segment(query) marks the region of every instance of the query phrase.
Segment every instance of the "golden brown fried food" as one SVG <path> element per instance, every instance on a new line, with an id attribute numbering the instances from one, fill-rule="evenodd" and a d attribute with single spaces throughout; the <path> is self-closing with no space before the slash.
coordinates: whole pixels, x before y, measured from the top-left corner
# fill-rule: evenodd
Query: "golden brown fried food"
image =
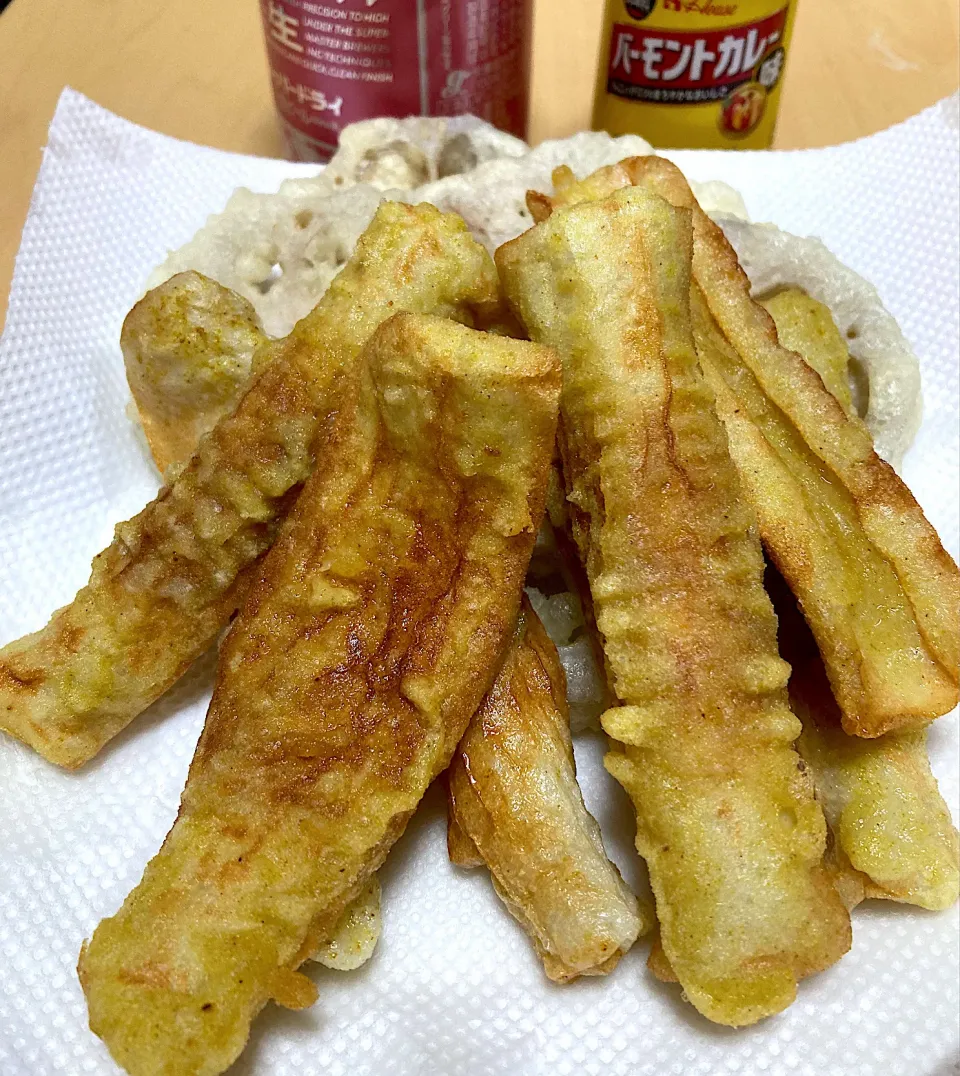
<path id="1" fill-rule="evenodd" d="M 784 409 L 779 407 L 721 332 L 701 291 L 695 286 L 693 298 L 695 332 L 702 365 L 714 389 L 744 484 L 756 509 L 766 548 L 794 592 L 816 637 L 848 734 L 870 737 L 921 724 L 951 709 L 957 698 L 945 613 L 953 587 L 954 566 L 911 496 L 889 466 L 874 457 L 887 489 L 878 482 L 856 499 L 834 469 L 814 452 Z M 870 537 L 878 522 L 899 543 L 904 555 L 894 562 L 890 549 Z M 829 395 L 817 377 L 813 395 Z M 943 569 L 939 594 L 932 574 Z M 899 528 L 898 511 L 910 526 Z M 798 355 L 779 349 L 800 363 Z M 938 636 L 937 616 L 944 622 Z"/>
<path id="2" fill-rule="evenodd" d="M 949 908 L 960 896 L 960 838 L 933 776 L 926 750 L 926 729 L 907 730 L 868 740 L 846 735 L 814 640 L 786 586 L 774 569 L 768 569 L 767 584 L 778 614 L 781 652 L 793 668 L 789 689 L 792 704 L 804 727 L 797 746 L 811 773 L 832 834 L 826 861 L 849 908 L 867 898 L 885 898 L 935 910 Z"/>
<path id="3" fill-rule="evenodd" d="M 642 909 L 605 853 L 599 828 L 585 807 L 576 778 L 563 671 L 556 649 L 525 598 L 515 637 L 500 672 L 461 741 L 449 771 L 450 819 L 448 842 L 454 861 L 466 866 L 487 863 L 498 895 L 531 937 L 549 978 L 560 982 L 611 971 L 640 934 L 653 926 L 652 909 Z"/>
<path id="4" fill-rule="evenodd" d="M 613 689 L 623 705 L 605 712 L 602 721 L 614 744 L 605 764 L 631 795 L 637 813 L 637 846 L 649 866 L 665 951 L 690 1001 L 709 1019 L 736 1026 L 751 1023 L 790 1004 L 800 978 L 830 965 L 850 947 L 849 918 L 820 863 L 825 841 L 825 821 L 792 744 L 801 727 L 786 703 L 787 666 L 777 655 L 775 618 L 763 585 L 762 554 L 710 391 L 699 370 L 690 323 L 691 214 L 643 190 L 635 189 L 560 211 L 496 253 L 506 294 L 533 338 L 556 348 L 564 364 L 560 441 L 573 531 L 585 566 Z"/>
<path id="5" fill-rule="evenodd" d="M 765 299 L 760 299 L 760 303 L 774 321 L 779 341 L 784 348 L 797 353 L 819 374 L 825 386 L 838 401 L 849 416 L 853 410 L 849 368 L 850 358 L 848 348 L 827 307 L 797 288 L 787 288 Z"/>
<path id="6" fill-rule="evenodd" d="M 250 379 L 256 354 L 261 367 L 272 355 L 253 306 L 240 295 L 195 271 L 177 274 L 149 292 L 129 311 L 122 328 L 120 340 L 128 382 L 157 469 L 164 473 L 171 464 L 184 464 L 192 457 L 202 436 L 235 408 Z"/>
<path id="7" fill-rule="evenodd" d="M 960 574 L 915 500 L 893 470 L 875 454 L 869 432 L 856 416 L 846 414 L 818 375 L 800 356 L 780 346 L 771 317 L 750 298 L 748 281 L 721 230 L 700 209 L 679 169 L 661 157 L 638 157 L 599 171 L 579 184 L 567 184 L 553 200 L 553 205 L 572 204 L 603 191 L 637 183 L 694 214 L 693 321 L 700 363 L 715 393 L 744 489 L 757 514 L 764 545 L 798 599 L 818 643 L 848 733 L 867 737 L 922 724 L 953 709 L 958 700 Z"/>
<path id="8" fill-rule="evenodd" d="M 849 735 L 841 729 L 841 717 L 814 640 L 781 576 L 770 566 L 765 579 L 778 615 L 780 651 L 793 668 L 789 688 L 792 707 L 804 726 L 797 747 L 811 772 L 831 833 L 825 860 L 848 908 L 870 897 L 896 900 L 935 910 L 952 906 L 960 893 L 960 840 L 926 757 L 926 730 L 906 730 L 867 740 Z M 811 364 L 848 412 L 851 404 L 847 365 L 848 350 L 826 307 L 798 291 L 787 290 L 762 303 L 774 319 L 780 341 Z"/>
<path id="9" fill-rule="evenodd" d="M 223 1071 L 242 1051 L 252 1018 L 271 997 L 292 1008 L 312 1003 L 316 988 L 295 969 L 316 950 L 387 855 L 432 779 L 446 767 L 469 719 L 494 679 L 516 623 L 523 578 L 543 509 L 559 396 L 559 366 L 551 351 L 430 318 L 402 314 L 381 326 L 366 349 L 376 393 L 361 367 L 355 404 L 343 403 L 338 421 L 322 445 L 316 469 L 284 526 L 222 649 L 217 685 L 175 826 L 118 915 L 102 922 L 81 957 L 79 968 L 93 1028 L 120 1064 L 136 1076 L 205 1076 Z"/>
<path id="10" fill-rule="evenodd" d="M 254 379 L 235 411 L 216 424 L 180 476 L 135 518 L 118 526 L 114 543 L 94 560 L 90 582 L 40 631 L 0 650 L 0 726 L 52 761 L 70 767 L 81 765 L 178 679 L 195 658 L 211 644 L 236 609 L 249 576 L 245 571 L 269 546 L 295 492 L 313 469 L 314 453 L 338 407 L 343 378 L 350 375 L 364 344 L 382 319 L 399 310 L 430 312 L 467 321 L 497 305 L 497 280 L 492 263 L 458 216 L 442 214 L 432 207 L 384 203 L 354 253 L 319 304 L 277 348 L 275 356 Z"/>
<path id="11" fill-rule="evenodd" d="M 250 341 L 266 342 L 251 308 L 244 314 L 245 300 L 197 273 L 181 274 L 152 291 L 128 315 L 121 338 L 130 382 L 155 460 L 160 468 L 190 458 L 202 433 L 215 424 L 221 410 L 231 410 L 242 392 L 251 366 Z M 549 710 L 542 692 L 521 690 L 515 694 L 516 705 L 527 706 L 528 747 L 558 748 L 540 759 L 526 752 L 526 761 L 547 774 L 551 762 L 560 776 L 541 789 L 555 794 L 560 784 L 567 796 L 540 803 L 532 802 L 541 785 L 524 781 L 524 796 L 516 799 L 517 826 L 529 826 L 534 814 L 566 809 L 566 833 L 554 827 L 553 860 L 568 855 L 567 886 L 558 890 L 524 863 L 524 876 L 543 902 L 571 901 L 566 909 L 566 937 L 558 933 L 559 947 L 547 937 L 547 945 L 571 958 L 569 964 L 543 950 L 550 976 L 571 978 L 603 965 L 607 972 L 636 938 L 636 900 L 621 884 L 615 867 L 581 835 L 594 823 L 584 809 L 562 736 L 569 742 L 567 711 Z M 377 892 L 347 909 L 336 935 L 315 955 L 318 961 L 339 969 L 354 968 L 373 955 L 379 931 L 379 888 Z M 482 719 L 477 712 L 460 747 L 462 754 L 472 742 L 486 759 L 485 773 L 495 780 L 498 767 L 517 780 L 508 754 L 494 756 L 506 743 L 500 738 L 486 738 L 473 727 Z M 451 849 L 483 864 L 475 845 L 464 837 L 461 851 L 453 808 L 449 817 Z M 493 867 L 508 853 L 499 830 L 483 843 Z M 500 864 L 508 879 L 516 875 L 519 862 Z M 511 747 L 520 748 L 523 729 L 515 728 Z M 542 677 L 545 669 L 534 648 L 530 653 Z M 510 673 L 498 692 L 498 699 L 510 690 Z M 534 846 L 543 835 L 526 833 L 527 845 Z M 502 806 L 509 808 L 498 785 L 489 795 L 500 794 Z M 612 912 L 612 923 L 599 922 L 604 912 Z M 549 668 L 563 674 L 556 659 Z M 479 765 L 471 770 L 475 782 Z M 564 731 L 554 729 L 562 721 Z"/>
<path id="12" fill-rule="evenodd" d="M 128 380 L 155 464 L 160 471 L 187 462 L 196 451 L 199 441 L 223 416 L 233 410 L 249 384 L 255 356 L 261 368 L 273 355 L 253 309 L 244 298 L 215 282 L 193 271 L 178 274 L 149 292 L 128 314 L 120 336 Z M 357 899 L 348 906 L 332 936 L 320 948 L 312 959 L 336 970 L 354 970 L 372 957 L 381 932 L 380 885 L 374 876 Z"/>

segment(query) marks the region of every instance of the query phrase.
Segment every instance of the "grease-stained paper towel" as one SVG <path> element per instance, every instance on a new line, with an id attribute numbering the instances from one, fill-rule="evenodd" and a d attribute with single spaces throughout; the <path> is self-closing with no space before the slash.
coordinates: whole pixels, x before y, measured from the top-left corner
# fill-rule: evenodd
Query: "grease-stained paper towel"
<path id="1" fill-rule="evenodd" d="M 461 872 L 446 862 L 443 803 L 432 791 L 384 867 L 384 931 L 375 958 L 357 973 L 311 969 L 321 996 L 308 1012 L 263 1011 L 234 1073 L 507 1076 L 591 1074 L 826 1076 L 943 1076 L 955 1070 L 958 1045 L 958 911 L 934 914 L 879 901 L 854 912 L 854 949 L 834 969 L 803 983 L 793 1008 L 748 1030 L 712 1027 L 645 970 L 646 943 L 639 944 L 609 977 L 562 986 L 549 985 L 527 939 L 495 898 L 486 872 Z M 286 176 L 311 174 L 313 167 L 225 154 L 168 139 L 125 122 L 69 90 L 58 105 L 19 254 L 0 354 L 0 643 L 38 627 L 86 581 L 91 557 L 110 540 L 113 523 L 134 513 L 156 491 L 157 479 L 124 412 L 128 396 L 118 344 L 119 327 L 152 267 L 221 207 L 237 184 L 270 191 Z M 208 658 L 79 773 L 63 773 L 7 738 L 0 736 L 0 1075 L 116 1073 L 104 1046 L 87 1030 L 85 1005 L 74 970 L 81 941 L 123 901 L 172 823 L 210 691 L 212 661 Z M 839 257 L 875 283 L 921 359 L 926 406 L 923 428 L 905 463 L 905 476 L 954 557 L 958 551 L 958 130 L 956 97 L 893 129 L 847 146 L 786 153 L 679 152 L 671 155 L 694 179 L 724 179 L 743 191 L 751 215 L 796 233 L 820 235 Z M 589 733 L 576 742 L 583 792 L 629 882 L 639 882 L 629 805 L 601 765 L 602 741 Z M 929 735 L 935 771 L 956 816 L 958 789 L 957 719 L 937 721 Z"/>

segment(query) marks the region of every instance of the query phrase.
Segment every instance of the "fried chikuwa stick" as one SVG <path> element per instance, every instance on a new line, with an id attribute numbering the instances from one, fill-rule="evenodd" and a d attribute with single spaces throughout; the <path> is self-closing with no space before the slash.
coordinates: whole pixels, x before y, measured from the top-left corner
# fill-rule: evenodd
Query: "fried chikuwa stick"
<path id="1" fill-rule="evenodd" d="M 848 908 L 868 898 L 890 899 L 938 911 L 950 907 L 960 896 L 960 840 L 929 764 L 926 729 L 910 729 L 870 739 L 850 736 L 841 728 L 841 717 L 815 642 L 781 576 L 769 566 L 766 583 L 778 615 L 778 638 L 782 654 L 792 667 L 789 689 L 792 707 L 804 726 L 797 748 L 810 769 L 831 833 L 826 862 Z M 774 319 L 779 337 L 815 369 L 846 411 L 851 405 L 847 349 L 827 310 L 803 294 L 784 292 L 763 304 Z"/>
<path id="2" fill-rule="evenodd" d="M 612 686 L 621 704 L 601 719 L 613 743 L 606 767 L 628 790 L 637 814 L 637 847 L 648 863 L 664 949 L 690 1001 L 713 1021 L 742 1026 L 785 1008 L 795 997 L 797 980 L 835 962 L 850 946 L 849 917 L 821 864 L 827 828 L 793 744 L 801 728 L 786 702 L 787 665 L 777 656 L 775 616 L 763 586 L 763 557 L 709 388 L 699 370 L 690 321 L 691 214 L 644 190 L 632 190 L 560 211 L 496 253 L 508 299 L 534 339 L 554 347 L 564 361 L 560 443 L 573 532 L 584 562 Z"/>
<path id="3" fill-rule="evenodd" d="M 960 575 L 914 498 L 890 466 L 876 455 L 868 429 L 835 399 L 816 372 L 797 354 L 781 346 L 770 315 L 750 297 L 750 285 L 721 229 L 702 212 L 680 170 L 661 157 L 632 158 L 596 172 L 581 183 L 569 182 L 551 199 L 541 195 L 532 200 L 537 216 L 544 217 L 552 206 L 573 204 L 631 184 L 640 184 L 693 214 L 694 243 L 692 305 L 694 332 L 701 366 L 713 389 L 745 493 L 756 511 L 765 547 L 798 600 L 817 641 L 847 733 L 867 737 L 925 724 L 957 705 L 960 656 Z"/>
<path id="4" fill-rule="evenodd" d="M 127 314 L 121 332 L 121 344 L 128 381 L 153 460 L 160 472 L 188 463 L 200 441 L 223 417 L 233 412 L 253 379 L 255 358 L 261 368 L 273 357 L 252 305 L 243 297 L 196 271 L 180 272 L 148 292 Z M 313 956 L 314 960 L 336 970 L 354 970 L 372 957 L 382 931 L 380 883 L 374 874 L 358 897 L 346 907 L 334 932 Z"/>
<path id="5" fill-rule="evenodd" d="M 481 333 L 437 319 L 402 314 L 381 326 L 366 349 L 373 383 L 362 364 L 354 403 L 346 402 L 318 453 L 317 467 L 280 532 L 222 649 L 216 688 L 174 828 L 117 915 L 100 924 L 78 965 L 94 1031 L 104 1039 L 116 1060 L 134 1076 L 209 1076 L 227 1068 L 243 1049 L 252 1019 L 269 999 L 297 1008 L 315 999 L 313 983 L 295 970 L 329 935 L 345 908 L 381 863 L 433 778 L 443 770 L 499 667 L 516 622 L 524 576 L 542 513 L 555 429 L 560 367 L 548 349 Z"/>
<path id="6" fill-rule="evenodd" d="M 455 851 L 463 845 L 471 865 L 489 864 L 500 896 L 530 932 L 551 978 L 567 981 L 583 974 L 602 974 L 612 969 L 639 934 L 653 924 L 652 909 L 641 909 L 603 850 L 598 828 L 584 806 L 575 777 L 562 666 L 534 611 L 526 603 L 521 624 L 498 678 L 464 736 L 451 769 L 450 842 L 452 857 L 461 867 L 468 864 Z M 189 460 L 201 435 L 235 407 L 246 386 L 257 346 L 266 340 L 248 303 L 227 289 L 197 273 L 181 273 L 148 293 L 126 316 L 121 339 L 128 378 L 158 469 Z M 353 969 L 372 956 L 380 932 L 379 887 L 374 876 L 363 896 L 347 908 L 336 933 L 314 957 L 330 967 Z M 458 804 L 461 820 L 483 847 L 483 856 L 456 821 Z M 469 781 L 459 779 L 469 768 Z"/>
<path id="7" fill-rule="evenodd" d="M 530 936 L 551 979 L 564 983 L 582 975 L 607 974 L 653 921 L 651 912 L 640 906 L 605 853 L 598 825 L 585 807 L 576 778 L 563 671 L 556 649 L 526 599 L 515 636 L 496 680 L 464 734 L 449 770 L 450 822 L 448 837 L 451 859 L 462 866 L 488 865 L 498 894 Z"/>
<path id="8" fill-rule="evenodd" d="M 582 974 L 601 974 L 611 970 L 642 929 L 645 933 L 653 923 L 652 909 L 640 908 L 604 852 L 596 824 L 587 811 L 577 786 L 570 741 L 563 672 L 554 649 L 532 609 L 525 605 L 522 622 L 498 678 L 464 736 L 452 766 L 450 824 L 451 856 L 460 866 L 489 864 L 499 894 L 529 931 L 551 977 L 568 981 Z M 158 468 L 188 461 L 200 437 L 236 405 L 246 386 L 258 345 L 266 341 L 250 305 L 229 290 L 197 273 L 181 273 L 148 293 L 126 316 L 121 339 L 128 378 Z M 346 908 L 337 932 L 314 958 L 330 966 L 352 969 L 371 957 L 380 931 L 379 888 L 374 877 L 363 898 Z M 483 848 L 483 855 L 457 823 L 459 817 Z M 457 778 L 469 769 L 469 783 Z"/>
<path id="9" fill-rule="evenodd" d="M 42 630 L 0 649 L 0 727 L 58 764 L 74 768 L 88 759 L 176 681 L 217 636 L 237 608 L 250 575 L 244 572 L 269 546 L 294 494 L 313 469 L 314 454 L 338 408 L 343 377 L 350 375 L 362 347 L 382 320 L 398 310 L 432 313 L 470 322 L 475 312 L 493 309 L 497 300 L 496 274 L 487 253 L 471 238 L 461 218 L 429 207 L 384 203 L 359 242 L 356 251 L 313 312 L 301 321 L 286 340 L 265 345 L 275 351 L 245 392 L 235 410 L 217 423 L 179 475 L 136 517 L 118 526 L 113 544 L 95 558 L 89 583 Z"/>
<path id="10" fill-rule="evenodd" d="M 847 735 L 841 727 L 840 714 L 814 640 L 782 578 L 772 568 L 768 570 L 768 586 L 778 614 L 781 652 L 791 665 L 790 699 L 804 726 L 797 746 L 811 773 L 832 834 L 826 861 L 848 908 L 867 898 L 889 899 L 934 910 L 946 909 L 956 902 L 960 885 L 960 839 L 932 772 L 926 748 L 927 729 L 904 730 L 868 740 Z"/>

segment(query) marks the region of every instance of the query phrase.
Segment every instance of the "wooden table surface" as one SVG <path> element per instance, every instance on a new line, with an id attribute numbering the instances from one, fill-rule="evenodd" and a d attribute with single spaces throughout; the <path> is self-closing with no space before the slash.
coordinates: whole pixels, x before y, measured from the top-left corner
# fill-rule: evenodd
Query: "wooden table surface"
<path id="1" fill-rule="evenodd" d="M 0 16 L 0 321 L 3 315 L 13 263 L 49 123 L 61 88 L 68 84 L 128 119 L 174 136 L 235 151 L 272 156 L 282 152 L 272 105 L 257 0 L 15 0 Z M 800 0 L 794 39 L 787 66 L 776 145 L 781 148 L 818 146 L 860 137 L 902 120 L 954 91 L 958 84 L 958 8 L 954 0 L 913 0 L 909 3 L 882 3 L 877 0 Z M 602 0 L 538 0 L 535 17 L 531 140 L 568 134 L 588 126 Z"/>

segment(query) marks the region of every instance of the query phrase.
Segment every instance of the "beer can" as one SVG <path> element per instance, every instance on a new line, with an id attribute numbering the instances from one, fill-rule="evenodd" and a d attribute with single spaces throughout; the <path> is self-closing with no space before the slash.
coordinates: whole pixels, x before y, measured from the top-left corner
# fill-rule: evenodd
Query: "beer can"
<path id="1" fill-rule="evenodd" d="M 773 138 L 786 58 L 797 0 L 607 0 L 600 54 L 593 117 L 593 128 L 614 134 L 637 133 L 659 148 L 769 148 Z"/>
<path id="2" fill-rule="evenodd" d="M 288 150 L 296 159 L 326 161 L 335 151 L 340 130 L 352 122 L 381 116 L 402 117 L 413 115 L 451 116 L 471 113 L 521 138 L 526 136 L 533 0 L 260 0 L 275 100 Z"/>

